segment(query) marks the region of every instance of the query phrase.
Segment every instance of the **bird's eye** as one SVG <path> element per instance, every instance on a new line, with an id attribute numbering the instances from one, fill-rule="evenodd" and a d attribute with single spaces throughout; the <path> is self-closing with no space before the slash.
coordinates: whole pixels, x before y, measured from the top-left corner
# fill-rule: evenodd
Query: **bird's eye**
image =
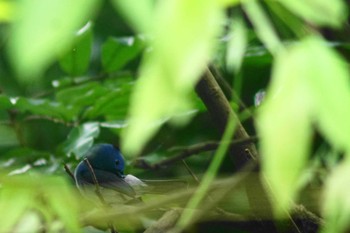
<path id="1" fill-rule="evenodd" d="M 115 161 L 116 165 L 119 165 L 120 161 L 118 160 Z"/>

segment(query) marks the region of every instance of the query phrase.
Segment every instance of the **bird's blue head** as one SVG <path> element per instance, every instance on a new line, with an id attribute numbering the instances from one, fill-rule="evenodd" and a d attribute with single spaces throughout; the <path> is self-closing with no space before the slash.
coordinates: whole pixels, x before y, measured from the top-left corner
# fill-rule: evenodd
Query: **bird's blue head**
<path id="1" fill-rule="evenodd" d="M 123 157 L 121 153 L 116 147 L 111 144 L 97 144 L 90 148 L 86 155 L 86 157 L 93 168 L 102 170 L 110 172 L 118 175 L 119 177 L 124 178 L 124 174 L 125 162 Z"/>

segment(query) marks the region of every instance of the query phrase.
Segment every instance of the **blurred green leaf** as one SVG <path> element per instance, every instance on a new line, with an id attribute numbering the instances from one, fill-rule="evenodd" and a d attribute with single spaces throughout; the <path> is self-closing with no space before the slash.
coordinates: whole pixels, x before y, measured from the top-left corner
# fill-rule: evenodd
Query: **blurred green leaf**
<path id="1" fill-rule="evenodd" d="M 39 215 L 34 211 L 30 211 L 27 213 L 22 217 L 21 218 L 12 231 L 13 232 L 29 232 L 27 231 L 36 232 L 40 232 L 41 226 L 41 220 Z"/>
<path id="2" fill-rule="evenodd" d="M 93 144 L 94 140 L 100 133 L 100 131 L 99 124 L 95 122 L 89 122 L 77 127 L 76 127 L 71 131 L 63 145 L 63 149 L 65 153 L 69 156 L 73 153 L 76 157 L 78 159 L 80 159 L 88 150 Z"/>
<path id="3" fill-rule="evenodd" d="M 139 32 L 144 33 L 150 32 L 150 31 L 152 27 L 154 16 L 153 4 L 154 0 L 113 0 L 112 2 L 117 9 L 126 19 L 135 30 Z"/>
<path id="4" fill-rule="evenodd" d="M 213 49 L 215 45 L 215 36 L 217 36 L 220 30 L 220 22 L 222 14 L 221 9 L 217 1 L 211 0 L 205 2 L 198 0 L 191 1 L 183 0 L 160 1 L 155 16 L 155 39 L 152 44 L 153 51 L 145 57 L 141 67 L 140 76 L 141 76 L 135 86 L 132 98 L 129 112 L 131 117 L 130 121 L 130 125 L 124 132 L 122 144 L 126 153 L 131 154 L 137 153 L 154 134 L 160 126 L 160 122 L 178 112 L 188 109 L 190 105 L 188 96 L 203 71 Z M 137 139 L 137 145 L 134 144 Z"/>
<path id="5" fill-rule="evenodd" d="M 315 117 L 317 126 L 326 139 L 333 145 L 336 150 L 350 152 L 350 134 L 346 133 L 350 131 L 350 109 L 345 106 L 350 106 L 350 78 L 348 66 L 338 54 L 334 50 L 321 40 L 317 38 L 306 41 L 305 46 L 305 50 L 308 49 L 307 54 L 303 54 L 305 63 L 308 62 L 308 69 L 302 72 L 309 75 L 311 79 L 306 79 L 310 92 L 313 96 L 313 100 L 315 105 L 315 111 L 313 117 Z"/>
<path id="6" fill-rule="evenodd" d="M 115 120 L 125 119 L 125 118 L 127 111 L 127 105 L 128 107 L 130 93 L 131 91 L 124 88 L 123 90 L 113 90 L 96 100 L 94 104 L 85 112 L 84 117 L 88 118 L 89 119 L 93 119 L 97 117 L 102 116 L 110 117 Z"/>
<path id="7" fill-rule="evenodd" d="M 0 124 L 0 147 L 9 146 L 14 146 L 19 145 L 19 143 L 15 129 L 16 128 L 6 125 L 4 125 Z"/>
<path id="8" fill-rule="evenodd" d="M 20 0 L 18 4 L 16 15 L 16 19 L 12 26 L 12 33 L 9 45 L 9 51 L 12 63 L 18 72 L 21 81 L 27 81 L 37 79 L 47 66 L 53 62 L 55 58 L 70 46 L 74 38 L 74 32 L 78 30 L 81 26 L 87 22 L 97 8 L 99 1 L 95 0 L 78 0 L 74 1 L 64 0 L 53 0 L 49 1 L 43 0 L 38 0 L 34 1 L 28 0 Z"/>
<path id="9" fill-rule="evenodd" d="M 226 62 L 228 68 L 235 71 L 236 72 L 238 72 L 241 66 L 244 56 L 247 45 L 247 34 L 245 26 L 242 20 L 238 18 L 237 19 L 233 19 L 233 21 L 231 27 L 231 31 L 230 35 L 231 37 L 229 40 L 227 49 Z"/>
<path id="10" fill-rule="evenodd" d="M 78 221 L 78 209 L 79 205 L 78 201 L 73 193 L 70 188 L 63 179 L 56 179 L 50 182 L 49 186 L 44 188 L 45 193 L 48 197 L 48 203 L 52 209 L 53 213 L 55 213 L 60 220 L 65 226 L 65 229 L 69 232 L 80 232 L 80 225 Z M 61 203 L 69 203 L 69 209 L 68 207 Z M 57 187 L 59 187 L 59 193 L 56 192 L 58 191 Z"/>
<path id="11" fill-rule="evenodd" d="M 33 99 L 21 97 L 20 97 L 16 99 L 15 107 L 19 110 L 25 112 L 30 112 L 31 114 L 40 115 L 44 117 L 51 118 L 56 118 L 61 119 L 66 121 L 70 121 L 73 120 L 77 113 L 77 109 L 76 109 L 72 106 L 66 106 L 61 103 L 51 101 L 47 99 Z"/>
<path id="12" fill-rule="evenodd" d="M 322 26 L 324 25 L 327 26 L 339 27 L 345 20 L 347 15 L 345 2 L 341 0 L 335 0 L 331 1 L 325 0 L 306 0 L 302 1 L 288 0 L 279 0 L 280 3 L 284 5 L 284 6 L 295 14 L 298 15 L 307 21 L 314 24 Z"/>
<path id="13" fill-rule="evenodd" d="M 12 232 L 12 229 L 19 220 L 20 218 L 25 212 L 33 203 L 31 203 L 33 196 L 33 191 L 29 189 L 24 189 L 28 186 L 8 187 L 3 185 L 2 189 L 0 191 L 0 208 L 7 211 L 0 211 L 0 218 L 1 230 L 4 232 Z"/>
<path id="14" fill-rule="evenodd" d="M 254 26 L 256 33 L 269 51 L 272 53 L 270 54 L 275 54 L 282 46 L 281 42 L 270 20 L 258 1 L 256 0 L 251 0 L 249 1 L 244 1 L 243 5 L 246 12 L 249 17 L 249 18 Z"/>
<path id="15" fill-rule="evenodd" d="M 12 21 L 14 15 L 15 9 L 16 6 L 14 2 L 8 1 L 0 1 L 0 22 Z"/>
<path id="16" fill-rule="evenodd" d="M 84 74 L 88 70 L 91 55 L 92 45 L 93 36 L 91 26 L 91 21 L 82 28 L 76 33 L 76 37 L 74 38 L 74 42 L 72 47 L 59 61 L 60 67 L 71 76 L 76 76 Z"/>
<path id="17" fill-rule="evenodd" d="M 140 38 L 136 37 L 132 37 L 116 38 L 110 37 L 102 46 L 102 63 L 104 70 L 108 72 L 120 70 L 122 68 L 129 62 L 134 59 L 138 55 L 139 55 L 143 48 L 143 42 Z"/>
<path id="18" fill-rule="evenodd" d="M 2 110 L 9 109 L 12 105 L 12 104 L 9 97 L 4 95 L 0 95 L 0 110 Z"/>
<path id="19" fill-rule="evenodd" d="M 103 96 L 109 93 L 109 90 L 99 83 L 97 82 L 92 82 L 94 81 L 76 86 L 65 88 L 57 92 L 56 93 L 56 100 L 61 103 L 65 104 L 67 106 L 81 107 L 85 107 L 92 104 L 102 96 Z"/>
<path id="20" fill-rule="evenodd" d="M 325 224 L 321 232 L 323 233 L 344 232 L 348 229 L 350 220 L 350 200 L 349 196 L 350 178 L 350 166 L 349 159 L 338 166 L 328 179 L 326 183 L 323 202 L 322 203 L 322 214 L 325 220 Z"/>
<path id="21" fill-rule="evenodd" d="M 350 151 L 350 136 L 346 132 L 350 132 L 350 110 L 343 107 L 350 105 L 349 78 L 346 66 L 335 52 L 318 38 L 310 37 L 293 46 L 286 52 L 279 55 L 276 62 L 273 73 L 273 79 L 266 99 L 258 118 L 258 126 L 262 139 L 263 171 L 275 197 L 277 212 L 281 214 L 289 208 L 290 202 L 295 196 L 298 189 L 298 181 L 305 165 L 311 142 L 311 127 L 315 124 L 333 145 L 340 150 Z"/>
<path id="22" fill-rule="evenodd" d="M 19 227 L 18 223 L 23 224 L 29 224 L 26 230 L 28 232 L 36 232 L 35 230 L 38 226 L 37 218 L 32 215 L 34 214 L 42 220 L 44 216 L 47 224 L 52 224 L 58 221 L 62 223 L 62 229 L 59 231 L 80 232 L 78 213 L 79 202 L 76 197 L 76 193 L 71 190 L 70 187 L 62 177 L 47 177 L 34 175 L 32 176 L 17 176 L 13 177 L 5 176 L 1 176 L 0 205 L 3 211 L 0 212 L 0 218 L 1 230 L 5 232 L 12 232 Z M 63 204 L 65 203 L 69 203 L 69 208 Z M 30 220 L 31 225 L 27 222 L 23 222 Z M 45 227 L 50 228 L 50 225 L 46 225 Z M 31 219 L 27 219 L 29 215 Z"/>

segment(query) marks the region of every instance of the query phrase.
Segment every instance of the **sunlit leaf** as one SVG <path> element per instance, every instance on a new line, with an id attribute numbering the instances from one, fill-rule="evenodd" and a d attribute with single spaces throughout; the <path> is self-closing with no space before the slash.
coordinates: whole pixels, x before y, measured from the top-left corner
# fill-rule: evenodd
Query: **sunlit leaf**
<path id="1" fill-rule="evenodd" d="M 1 0 L 0 3 L 0 22 L 12 21 L 11 20 L 13 19 L 15 8 L 16 5 L 15 5 L 14 1 L 6 0 Z"/>
<path id="2" fill-rule="evenodd" d="M 87 22 L 92 13 L 97 9 L 99 1 L 95 0 L 78 0 L 74 1 L 64 0 L 53 0 L 49 1 L 43 0 L 38 0 L 34 1 L 28 0 L 22 0 L 18 2 L 16 18 L 12 26 L 12 36 L 9 42 L 9 51 L 13 65 L 19 73 L 19 78 L 24 82 L 28 77 L 37 79 L 47 66 L 72 43 L 76 31 Z"/>
<path id="3" fill-rule="evenodd" d="M 317 25 L 324 25 L 340 27 L 343 22 L 346 18 L 347 15 L 345 2 L 342 0 L 335 0 L 331 1 L 325 0 L 306 0 L 302 1 L 288 0 L 279 0 L 279 2 L 283 4 L 287 9 L 291 10 L 294 14 L 298 15 L 308 21 Z"/>
<path id="4" fill-rule="evenodd" d="M 144 33 L 150 31 L 152 26 L 152 22 L 154 14 L 153 5 L 153 0 L 113 0 L 114 5 L 123 16 L 128 20 L 130 24 L 136 31 Z"/>
<path id="5" fill-rule="evenodd" d="M 285 214 L 295 196 L 298 189 L 298 181 L 307 159 L 311 137 L 310 112 L 309 114 L 310 105 L 309 101 L 310 97 L 308 93 L 300 88 L 299 83 L 300 79 L 294 78 L 295 73 L 290 72 L 290 69 L 294 69 L 295 60 L 284 57 L 277 62 L 274 74 L 275 79 L 268 93 L 269 94 L 263 104 L 258 121 L 258 129 L 260 129 L 263 172 L 267 179 L 267 186 L 272 189 L 273 202 L 277 215 Z"/>
<path id="6" fill-rule="evenodd" d="M 255 0 L 252 0 L 248 1 L 244 1 L 244 2 L 243 6 L 254 26 L 254 28 L 257 34 L 261 40 L 267 48 L 272 54 L 275 54 L 282 46 L 282 45 L 278 36 L 273 26 L 273 25 L 267 16 L 260 4 L 259 1 Z"/>
<path id="7" fill-rule="evenodd" d="M 39 215 L 34 211 L 30 211 L 24 215 L 18 222 L 13 230 L 13 232 L 29 232 L 27 231 L 35 232 L 39 232 L 41 227 L 41 220 Z"/>
<path id="8" fill-rule="evenodd" d="M 48 203 L 52 209 L 52 210 L 57 216 L 64 225 L 66 230 L 72 232 L 79 232 L 80 230 L 79 222 L 77 221 L 78 217 L 78 201 L 75 197 L 74 193 L 70 190 L 66 183 L 63 179 L 52 179 L 50 185 L 46 188 L 44 190 L 47 195 L 48 199 Z M 62 204 L 64 203 L 69 203 L 69 208 Z M 59 191 L 58 188 L 56 188 L 59 187 Z"/>
<path id="9" fill-rule="evenodd" d="M 102 64 L 106 72 L 116 71 L 122 68 L 130 61 L 136 57 L 141 51 L 143 47 L 143 43 L 140 38 L 135 37 L 115 38 L 110 37 L 102 46 Z"/>
<path id="10" fill-rule="evenodd" d="M 310 144 L 311 130 L 315 124 L 337 150 L 350 151 L 349 145 L 350 137 L 346 132 L 350 132 L 350 124 L 348 120 L 350 116 L 350 111 L 346 106 L 350 105 L 349 78 L 346 66 L 335 52 L 318 38 L 310 37 L 295 45 L 284 53 L 280 54 L 274 67 L 273 78 L 266 100 L 262 107 L 258 120 L 258 128 L 262 137 L 263 170 L 269 184 L 275 196 L 276 207 L 279 212 L 287 210 L 290 202 L 295 196 L 298 189 L 298 181 L 306 161 Z"/>
<path id="11" fill-rule="evenodd" d="M 239 4 L 240 2 L 240 0 L 218 0 L 219 3 L 222 4 L 223 7 L 234 6 Z"/>
<path id="12" fill-rule="evenodd" d="M 27 225 L 26 232 L 36 232 L 35 229 L 43 227 L 43 220 L 45 220 L 48 228 L 50 228 L 52 223 L 57 222 L 61 223 L 62 228 L 60 230 L 64 229 L 70 232 L 79 232 L 78 209 L 79 202 L 76 197 L 76 193 L 71 190 L 70 187 L 62 177 L 55 177 L 39 176 L 36 174 L 32 176 L 17 176 L 13 177 L 1 176 L 0 205 L 3 211 L 0 212 L 0 216 L 1 230 L 5 232 L 15 232 L 25 225 Z M 67 208 L 67 203 L 69 203 L 69 208 Z M 38 223 L 38 217 L 40 220 Z"/>
<path id="13" fill-rule="evenodd" d="M 308 84 L 311 92 L 315 100 L 315 110 L 314 117 L 316 118 L 316 122 L 320 130 L 327 139 L 336 149 L 350 151 L 350 134 L 346 133 L 350 131 L 350 109 L 346 106 L 350 106 L 350 78 L 348 66 L 336 52 L 324 42 L 314 39 L 315 40 L 310 40 L 304 45 L 308 48 L 308 53 L 304 55 L 304 61 L 309 63 L 307 72 L 310 74 L 310 79 Z"/>
<path id="14" fill-rule="evenodd" d="M 228 69 L 233 69 L 236 73 L 239 70 L 243 60 L 245 51 L 247 46 L 247 34 L 245 26 L 242 20 L 240 19 L 234 19 L 231 28 L 232 26 L 231 33 L 231 37 L 228 44 L 227 51 L 226 61 Z"/>
<path id="15" fill-rule="evenodd" d="M 155 15 L 155 39 L 152 45 L 153 51 L 144 58 L 140 73 L 140 77 L 135 87 L 131 101 L 130 112 L 131 117 L 130 126 L 125 131 L 123 143 L 124 148 L 127 153 L 135 153 L 139 151 L 160 126 L 159 122 L 172 116 L 174 113 L 188 109 L 190 104 L 187 97 L 203 71 L 215 44 L 215 36 L 218 35 L 221 16 L 221 10 L 217 2 L 213 0 L 205 1 L 169 0 L 171 1 L 160 1 Z M 136 145 L 134 141 L 139 141 Z"/>
<path id="16" fill-rule="evenodd" d="M 84 74 L 88 70 L 91 55 L 93 34 L 92 36 L 91 22 L 87 24 L 76 33 L 76 37 L 74 39 L 74 43 L 71 49 L 60 59 L 59 63 L 62 69 L 70 75 L 72 76 L 76 76 Z"/>
<path id="17" fill-rule="evenodd" d="M 1 189 L 0 194 L 0 208 L 7 211 L 0 211 L 0 222 L 2 231 L 7 232 L 11 232 L 11 230 L 26 210 L 31 204 L 32 192 L 28 189 L 23 189 L 20 185 L 17 189 L 13 187 L 6 187 L 6 186 Z"/>
<path id="18" fill-rule="evenodd" d="M 329 178 L 326 183 L 323 202 L 322 207 L 323 216 L 325 219 L 325 225 L 321 232 L 323 233 L 344 232 L 350 225 L 350 199 L 349 195 L 350 179 L 350 166 L 349 159 L 342 164 L 338 167 L 334 171 Z"/>
<path id="19" fill-rule="evenodd" d="M 95 138 L 99 135 L 100 131 L 99 124 L 95 122 L 89 122 L 91 123 L 86 123 L 73 129 L 68 136 L 67 140 L 66 141 L 63 146 L 64 150 L 67 155 L 70 155 L 72 152 L 76 157 L 77 158 L 81 158 L 88 150 L 93 144 Z"/>

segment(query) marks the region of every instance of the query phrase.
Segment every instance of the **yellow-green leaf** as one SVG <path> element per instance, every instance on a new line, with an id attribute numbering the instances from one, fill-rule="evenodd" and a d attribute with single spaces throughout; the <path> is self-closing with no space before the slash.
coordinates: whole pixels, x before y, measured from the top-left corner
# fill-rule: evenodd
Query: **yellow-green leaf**
<path id="1" fill-rule="evenodd" d="M 159 127 L 161 122 L 170 118 L 175 114 L 188 108 L 190 104 L 188 97 L 205 66 L 209 59 L 215 45 L 215 36 L 218 35 L 222 13 L 217 1 L 213 0 L 204 1 L 198 0 L 189 1 L 187 0 L 170 0 L 159 2 L 155 16 L 154 26 L 155 38 L 151 45 L 153 49 L 150 53 L 146 55 L 143 61 L 140 73 L 140 77 L 135 87 L 134 94 L 131 99 L 130 114 L 130 124 L 124 132 L 123 145 L 126 153 L 135 153 L 139 151 L 156 131 Z"/>
<path id="2" fill-rule="evenodd" d="M 258 128 L 262 138 L 262 163 L 264 172 L 273 194 L 277 212 L 281 213 L 289 208 L 289 202 L 296 197 L 299 179 L 307 160 L 309 146 L 312 127 L 316 126 L 336 149 L 350 152 L 350 122 L 350 109 L 349 75 L 346 66 L 338 55 L 325 43 L 320 38 L 314 37 L 303 39 L 300 43 L 293 45 L 283 53 L 278 56 L 274 67 L 272 83 L 265 102 L 258 118 Z"/>
<path id="3" fill-rule="evenodd" d="M 29 81 L 28 78 L 37 78 L 54 59 L 65 50 L 67 49 L 74 39 L 74 33 L 87 22 L 97 8 L 98 0 L 77 0 L 73 1 L 67 0 L 34 0 L 19 0 L 16 17 L 13 23 L 11 37 L 9 45 L 9 51 L 12 63 L 19 75 L 20 81 Z"/>
<path id="4" fill-rule="evenodd" d="M 325 222 L 324 228 L 322 229 L 322 233 L 344 232 L 350 225 L 350 198 L 349 194 L 350 190 L 350 164 L 349 160 L 343 162 L 340 166 L 336 168 L 327 181 L 324 190 L 325 190 L 322 208 L 322 211 Z"/>
<path id="5" fill-rule="evenodd" d="M 295 14 L 298 15 L 307 21 L 314 24 L 319 25 L 323 25 L 339 27 L 343 22 L 346 18 L 347 14 L 346 10 L 347 8 L 343 0 L 331 0 L 333 1 L 325 0 L 302 0 L 304 1 L 296 0 L 279 0 L 284 6 Z"/>

